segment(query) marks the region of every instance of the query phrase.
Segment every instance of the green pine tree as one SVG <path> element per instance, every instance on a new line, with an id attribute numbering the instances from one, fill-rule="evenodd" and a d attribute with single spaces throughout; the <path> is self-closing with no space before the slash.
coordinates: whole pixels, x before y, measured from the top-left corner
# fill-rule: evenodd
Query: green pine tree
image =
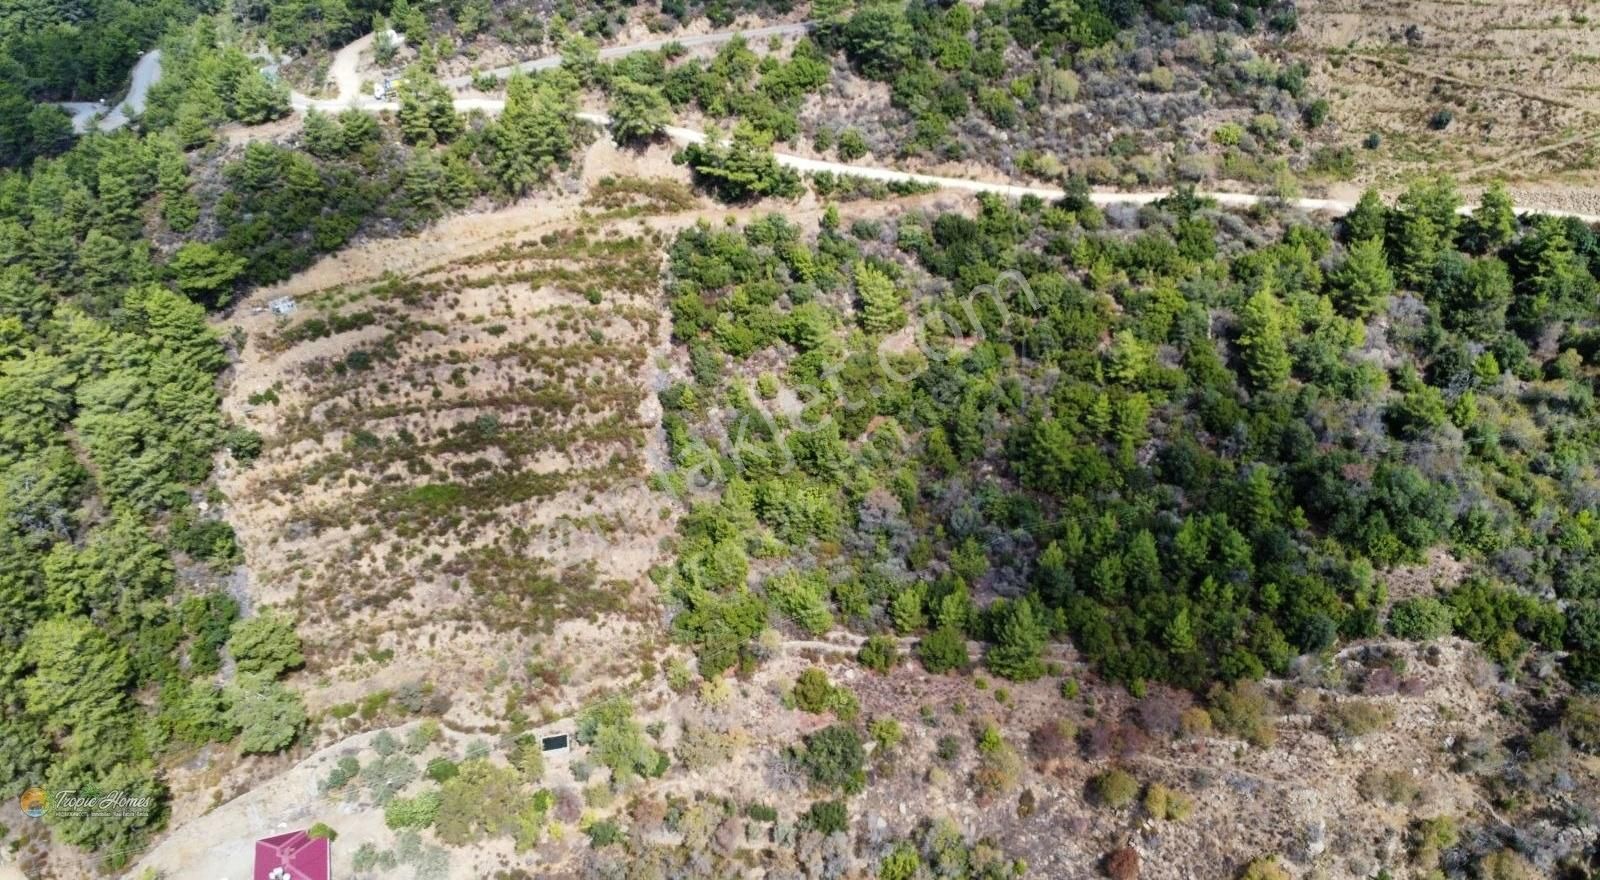
<path id="1" fill-rule="evenodd" d="M 857 293 L 861 303 L 860 321 L 864 329 L 873 334 L 881 334 L 891 332 L 904 324 L 906 316 L 901 304 L 901 298 L 892 279 L 881 271 L 863 262 L 858 262 L 854 272 Z"/>
<path id="2" fill-rule="evenodd" d="M 1381 309 L 1395 288 L 1395 278 L 1389 268 L 1387 258 L 1380 238 L 1371 238 L 1351 244 L 1346 260 L 1330 275 L 1335 300 L 1341 311 L 1350 316 L 1363 318 Z"/>
<path id="3" fill-rule="evenodd" d="M 1240 313 L 1241 331 L 1238 339 L 1248 384 L 1257 391 L 1273 391 L 1282 389 L 1288 380 L 1292 368 L 1285 338 L 1282 306 L 1269 290 L 1263 289 L 1250 298 Z"/>

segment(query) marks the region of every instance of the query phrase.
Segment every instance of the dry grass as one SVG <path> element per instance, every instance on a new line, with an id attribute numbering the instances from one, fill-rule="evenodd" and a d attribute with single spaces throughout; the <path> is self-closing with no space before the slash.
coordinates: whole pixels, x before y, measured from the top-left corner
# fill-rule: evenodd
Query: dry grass
<path id="1" fill-rule="evenodd" d="M 646 452 L 656 421 L 649 385 L 665 332 L 656 286 L 661 257 L 657 241 L 612 230 L 590 233 L 559 231 L 481 246 L 418 271 L 300 292 L 298 310 L 289 319 L 245 316 L 249 381 L 234 384 L 229 408 L 266 438 L 262 458 L 224 481 L 244 542 L 257 600 L 294 608 L 308 644 L 311 673 L 323 682 L 308 698 L 319 707 L 418 677 L 462 698 L 451 714 L 458 723 L 481 726 L 508 715 L 502 695 L 516 694 L 518 713 L 536 717 L 636 673 L 639 657 L 663 637 L 645 574 L 669 528 L 645 488 Z"/>
<path id="2" fill-rule="evenodd" d="M 1504 176 L 1527 195 L 1565 209 L 1593 203 L 1600 194 L 1600 149 L 1592 138 L 1600 111 L 1600 22 L 1584 4 L 1499 0 L 1491 2 L 1362 2 L 1358 0 L 1309 0 L 1298 5 L 1299 29 L 1291 45 L 1312 66 L 1314 87 L 1330 99 L 1340 140 L 1357 147 L 1361 182 L 1390 185 L 1420 172 L 1447 171 L 1472 184 Z M 1359 144 L 1370 132 L 1382 136 L 1377 150 L 1362 149 Z M 1453 115 L 1448 125 L 1437 129 L 1430 124 L 1442 109 Z"/>

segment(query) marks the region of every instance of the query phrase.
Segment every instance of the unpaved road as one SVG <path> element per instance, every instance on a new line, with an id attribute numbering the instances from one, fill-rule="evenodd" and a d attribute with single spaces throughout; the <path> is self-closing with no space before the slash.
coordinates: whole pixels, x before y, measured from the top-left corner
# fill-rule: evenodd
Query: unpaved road
<path id="1" fill-rule="evenodd" d="M 1058 188 L 922 174 L 884 167 L 860 166 L 775 152 L 778 164 L 804 173 L 831 172 L 886 182 L 914 182 L 959 191 L 992 193 L 1015 198 L 1030 195 L 1049 200 L 1061 199 L 1063 191 Z M 361 92 L 360 57 L 374 39 L 370 33 L 337 51 L 328 72 L 338 94 L 332 99 L 318 99 L 296 92 L 291 94 L 291 105 L 296 111 L 357 109 L 369 112 L 398 111 L 396 101 L 379 100 Z M 656 51 L 673 42 L 688 48 L 721 44 L 740 36 L 750 39 L 803 34 L 811 27 L 809 21 L 733 31 L 659 39 L 601 49 L 600 58 L 611 59 L 642 51 Z M 100 121 L 99 130 L 113 131 L 143 110 L 148 89 L 160 76 L 160 49 L 143 55 L 133 70 L 129 96 Z M 1096 191 L 1089 196 L 1095 204 L 1145 204 L 1167 197 L 1171 190 L 1143 191 Z M 1298 198 L 1287 203 L 1305 212 L 1347 213 L 1355 202 L 1336 199 Z M 1224 206 L 1247 207 L 1270 201 L 1270 197 L 1253 194 L 1221 191 L 1198 193 Z M 457 111 L 481 110 L 492 115 L 504 109 L 505 100 L 492 97 L 459 97 L 454 101 Z M 532 71 L 554 68 L 562 62 L 559 53 L 486 72 L 499 78 L 517 70 Z M 662 134 L 680 143 L 703 143 L 707 137 L 703 132 L 669 125 Z M 99 104 L 63 104 L 74 113 L 74 126 L 85 131 Z M 1554 216 L 1573 217 L 1587 223 L 1600 223 L 1600 215 L 1543 208 L 1534 210 Z M 579 113 L 581 120 L 603 126 L 610 124 L 605 114 Z M 459 90 L 471 87 L 471 76 L 446 80 L 446 85 Z M 1465 214 L 1472 209 L 1465 205 L 1459 210 Z"/>

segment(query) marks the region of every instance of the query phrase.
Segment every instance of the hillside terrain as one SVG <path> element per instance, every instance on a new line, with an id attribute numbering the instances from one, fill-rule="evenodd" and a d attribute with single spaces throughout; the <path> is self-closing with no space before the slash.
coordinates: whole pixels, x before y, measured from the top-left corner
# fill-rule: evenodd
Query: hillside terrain
<path id="1" fill-rule="evenodd" d="M 0 8 L 0 755 L 0 878 L 216 878 L 250 870 L 259 838 L 303 830 L 340 877 L 826 880 L 1592 878 L 1600 862 L 1600 438 L 1593 429 L 1600 364 L 1600 203 L 1592 200 L 1585 8 L 1261 0 L 552 4 L 542 0 L 274 0 L 247 4 L 89 0 Z"/>

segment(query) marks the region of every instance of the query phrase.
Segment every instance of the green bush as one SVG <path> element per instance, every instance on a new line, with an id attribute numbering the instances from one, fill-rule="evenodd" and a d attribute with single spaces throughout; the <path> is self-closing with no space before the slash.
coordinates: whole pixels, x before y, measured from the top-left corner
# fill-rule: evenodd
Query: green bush
<path id="1" fill-rule="evenodd" d="M 837 800 L 815 801 L 801 818 L 801 824 L 805 827 L 823 834 L 846 831 L 848 827 L 848 811 L 844 802 Z"/>
<path id="2" fill-rule="evenodd" d="M 601 820 L 590 825 L 585 831 L 590 841 L 592 848 L 598 849 L 624 842 L 625 836 L 620 827 L 610 820 Z"/>
<path id="3" fill-rule="evenodd" d="M 965 635 L 953 628 L 941 627 L 919 641 L 917 647 L 918 658 L 928 672 L 937 674 L 964 670 L 970 661 L 967 651 Z"/>
<path id="4" fill-rule="evenodd" d="M 854 728 L 836 724 L 808 736 L 804 740 L 804 747 L 800 754 L 801 763 L 814 783 L 829 788 L 837 788 L 850 795 L 861 791 L 866 781 L 863 767 L 865 754 L 861 737 Z"/>
<path id="5" fill-rule="evenodd" d="M 797 679 L 792 692 L 796 707 L 806 712 L 821 713 L 828 710 L 832 699 L 834 688 L 823 669 L 812 667 L 803 671 Z"/>
<path id="6" fill-rule="evenodd" d="M 1453 624 L 1453 615 L 1450 608 L 1436 598 L 1424 596 L 1405 600 L 1395 603 L 1390 612 L 1389 625 L 1391 632 L 1400 638 L 1424 641 L 1450 634 Z"/>
<path id="7" fill-rule="evenodd" d="M 1140 786 L 1137 780 L 1130 774 L 1120 769 L 1113 768 L 1090 778 L 1089 787 L 1096 804 L 1115 809 L 1120 809 L 1130 806 L 1138 798 Z"/>
<path id="8" fill-rule="evenodd" d="M 458 765 L 453 761 L 444 757 L 436 757 L 429 760 L 425 770 L 425 776 L 436 783 L 443 783 L 456 776 L 459 771 Z"/>
<path id="9" fill-rule="evenodd" d="M 858 653 L 858 660 L 865 667 L 879 673 L 885 673 L 895 666 L 899 658 L 897 643 L 892 637 L 882 634 L 873 634 L 863 645 Z"/>

